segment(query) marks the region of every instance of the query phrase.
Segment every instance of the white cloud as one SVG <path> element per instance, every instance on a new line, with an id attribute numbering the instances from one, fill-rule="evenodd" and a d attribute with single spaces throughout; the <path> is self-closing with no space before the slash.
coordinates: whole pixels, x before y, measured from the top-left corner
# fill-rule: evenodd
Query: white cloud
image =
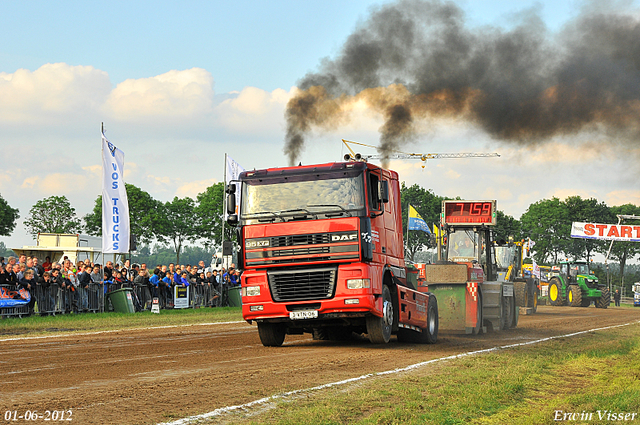
<path id="1" fill-rule="evenodd" d="M 90 111 L 97 111 L 111 90 L 111 85 L 107 73 L 96 69 L 91 66 L 71 66 L 64 63 L 44 64 L 34 72 L 22 68 L 12 73 L 0 73 L 0 100 L 0 122 L 7 124 L 21 124 L 26 123 L 30 125 L 49 124 L 60 116 L 83 115 Z"/>
<path id="2" fill-rule="evenodd" d="M 614 206 L 624 205 L 629 203 L 640 207 L 640 190 L 616 190 L 605 194 L 604 202 L 605 201 L 607 205 Z"/>
<path id="3" fill-rule="evenodd" d="M 274 134 L 282 134 L 284 127 L 284 111 L 287 103 L 294 94 L 294 89 L 288 92 L 278 88 L 271 93 L 254 87 L 246 87 L 234 98 L 225 100 L 218 105 L 215 110 L 217 123 L 229 131 L 255 135 Z"/>
<path id="4" fill-rule="evenodd" d="M 138 79 L 129 79 L 119 84 L 110 94 L 104 107 L 105 111 L 117 121 L 134 122 L 141 120 L 176 121 L 187 119 L 201 118 L 210 114 L 213 106 L 213 78 L 210 73 L 203 69 L 193 68 L 182 71 L 173 70 L 154 77 Z"/>

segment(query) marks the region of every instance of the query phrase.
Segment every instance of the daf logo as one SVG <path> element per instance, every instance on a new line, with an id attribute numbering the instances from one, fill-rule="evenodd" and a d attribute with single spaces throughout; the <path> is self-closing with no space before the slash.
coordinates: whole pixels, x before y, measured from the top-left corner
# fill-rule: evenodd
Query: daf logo
<path id="1" fill-rule="evenodd" d="M 341 235 L 332 235 L 331 237 L 331 241 L 333 242 L 346 241 L 352 241 L 357 239 L 358 235 L 356 234 L 345 234 Z"/>

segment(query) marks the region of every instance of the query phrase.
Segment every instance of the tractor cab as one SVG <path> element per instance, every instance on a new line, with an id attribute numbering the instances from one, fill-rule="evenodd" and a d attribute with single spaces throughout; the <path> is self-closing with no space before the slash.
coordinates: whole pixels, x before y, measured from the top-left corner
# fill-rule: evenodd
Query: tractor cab
<path id="1" fill-rule="evenodd" d="M 457 229 L 447 235 L 449 236 L 446 253 L 447 260 L 454 262 L 480 262 L 483 256 L 482 253 L 482 248 L 484 245 L 484 235 L 478 233 L 470 229 Z"/>

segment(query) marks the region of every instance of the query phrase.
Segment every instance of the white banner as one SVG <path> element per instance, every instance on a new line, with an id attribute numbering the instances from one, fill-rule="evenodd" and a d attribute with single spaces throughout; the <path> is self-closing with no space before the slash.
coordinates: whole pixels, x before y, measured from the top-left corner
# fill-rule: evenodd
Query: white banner
<path id="1" fill-rule="evenodd" d="M 581 222 L 572 222 L 571 238 L 580 238 L 604 240 L 609 240 L 633 242 L 640 242 L 640 225 L 609 224 L 587 223 Z"/>
<path id="2" fill-rule="evenodd" d="M 227 154 L 226 159 L 226 173 L 225 190 L 228 183 L 234 180 L 238 180 L 240 172 L 242 172 L 246 170 L 236 162 L 229 156 Z M 241 195 L 240 191 L 241 187 L 239 183 L 235 183 L 236 189 L 236 209 L 235 213 L 238 214 L 238 209 L 240 205 Z M 227 213 L 225 208 L 224 215 L 224 219 L 227 220 Z"/>
<path id="3" fill-rule="evenodd" d="M 103 254 L 124 253 L 129 252 L 130 232 L 129 208 L 125 185 L 123 179 L 124 153 L 108 141 L 106 136 L 102 134 L 103 179 L 102 196 L 102 246 Z"/>
<path id="4" fill-rule="evenodd" d="M 539 281 L 541 277 L 540 270 L 540 269 L 535 260 L 536 259 L 533 259 L 532 268 L 532 275 L 538 279 Z"/>

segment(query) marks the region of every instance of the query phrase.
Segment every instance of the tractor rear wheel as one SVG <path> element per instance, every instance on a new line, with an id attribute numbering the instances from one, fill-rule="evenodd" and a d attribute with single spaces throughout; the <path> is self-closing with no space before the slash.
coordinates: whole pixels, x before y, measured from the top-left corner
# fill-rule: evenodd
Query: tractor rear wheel
<path id="1" fill-rule="evenodd" d="M 601 297 L 595 301 L 596 308 L 601 308 L 605 309 L 609 306 L 611 299 L 610 292 L 608 288 L 604 287 L 605 288 L 601 288 Z"/>
<path id="2" fill-rule="evenodd" d="M 500 320 L 500 329 L 503 330 L 509 329 L 513 324 L 515 311 L 514 310 L 514 297 L 507 297 L 503 296 L 501 303 L 502 308 Z"/>
<path id="3" fill-rule="evenodd" d="M 258 324 L 258 330 L 259 336 L 261 341 L 264 346 L 269 346 L 278 347 L 282 345 L 284 341 L 286 333 L 286 328 L 283 324 L 279 323 L 267 323 L 263 322 Z"/>
<path id="4" fill-rule="evenodd" d="M 581 288 L 577 285 L 570 285 L 567 292 L 567 304 L 573 307 L 578 307 L 582 305 L 582 293 Z"/>
<path id="5" fill-rule="evenodd" d="M 394 317 L 393 304 L 389 287 L 385 285 L 382 292 L 383 304 L 382 310 L 383 316 L 379 317 L 374 315 L 367 316 L 366 321 L 366 327 L 368 336 L 371 342 L 375 344 L 381 344 L 389 342 L 391 335 Z"/>
<path id="6" fill-rule="evenodd" d="M 528 303 L 525 307 L 534 308 L 534 313 L 537 306 L 538 287 L 539 281 L 536 279 L 531 279 L 528 283 L 529 294 L 529 298 Z"/>
<path id="7" fill-rule="evenodd" d="M 561 282 L 556 276 L 550 280 L 548 288 L 549 290 L 549 295 L 548 295 L 551 306 L 560 306 L 564 305 L 564 301 L 561 290 L 562 286 Z"/>
<path id="8" fill-rule="evenodd" d="M 529 296 L 528 285 L 526 281 L 515 281 L 514 284 L 514 289 L 516 306 L 521 307 L 528 307 L 529 301 Z"/>

